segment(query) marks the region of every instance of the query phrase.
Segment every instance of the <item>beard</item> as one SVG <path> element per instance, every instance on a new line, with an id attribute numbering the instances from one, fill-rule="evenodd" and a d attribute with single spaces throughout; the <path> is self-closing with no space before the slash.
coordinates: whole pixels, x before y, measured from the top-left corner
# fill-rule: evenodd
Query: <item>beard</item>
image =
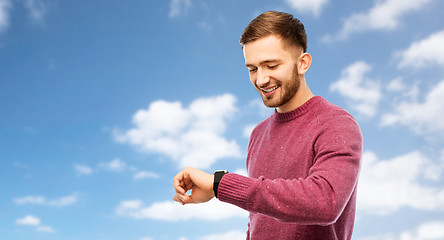
<path id="1" fill-rule="evenodd" d="M 300 78 L 297 70 L 297 66 L 295 65 L 293 69 L 291 79 L 284 84 L 280 81 L 276 79 L 276 83 L 280 86 L 280 92 L 279 96 L 271 95 L 273 96 L 267 97 L 261 94 L 263 101 L 264 105 L 271 108 L 276 108 L 285 104 L 291 100 L 296 94 L 300 87 Z"/>

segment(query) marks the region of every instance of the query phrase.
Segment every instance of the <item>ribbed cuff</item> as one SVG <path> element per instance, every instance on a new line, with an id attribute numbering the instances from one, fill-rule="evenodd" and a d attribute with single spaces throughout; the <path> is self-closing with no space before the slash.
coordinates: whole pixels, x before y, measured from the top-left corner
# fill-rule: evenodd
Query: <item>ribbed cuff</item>
<path id="1" fill-rule="evenodd" d="M 255 179 L 232 173 L 229 173 L 224 175 L 220 182 L 218 190 L 218 200 L 229 203 L 240 207 L 246 209 L 247 207 L 249 195 L 251 191 L 255 181 Z"/>

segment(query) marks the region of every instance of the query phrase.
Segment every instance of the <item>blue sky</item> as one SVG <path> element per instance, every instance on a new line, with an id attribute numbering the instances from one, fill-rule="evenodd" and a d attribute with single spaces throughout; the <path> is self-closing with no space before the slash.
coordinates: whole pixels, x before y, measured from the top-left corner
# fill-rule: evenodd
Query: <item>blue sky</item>
<path id="1" fill-rule="evenodd" d="M 259 96 L 249 81 L 238 39 L 248 23 L 259 14 L 268 10 L 279 10 L 294 14 L 305 24 L 309 39 L 308 50 L 314 59 L 306 78 L 311 90 L 352 113 L 361 126 L 365 141 L 354 236 L 358 240 L 407 240 L 444 239 L 444 34 L 443 1 L 431 0 L 330 1 L 326 0 L 232 1 L 177 0 L 159 1 L 116 1 L 0 0 L 0 188 L 0 238 L 11 240 L 31 239 L 140 240 L 174 239 L 183 240 L 245 239 L 247 212 L 215 200 L 202 205 L 182 206 L 173 202 L 172 178 L 184 165 L 198 167 L 208 172 L 219 169 L 245 174 L 245 159 L 249 133 L 254 126 L 273 111 L 263 107 Z"/>

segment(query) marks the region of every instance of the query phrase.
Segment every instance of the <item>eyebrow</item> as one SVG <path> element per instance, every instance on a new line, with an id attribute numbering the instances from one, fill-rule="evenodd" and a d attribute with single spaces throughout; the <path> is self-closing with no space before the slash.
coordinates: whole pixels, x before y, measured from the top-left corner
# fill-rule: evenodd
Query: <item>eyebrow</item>
<path id="1" fill-rule="evenodd" d="M 279 63 L 282 61 L 278 59 L 268 59 L 263 61 L 262 61 L 258 64 L 261 65 L 265 65 L 271 63 L 277 63 L 275 62 Z M 255 67 L 255 65 L 251 64 L 245 64 L 246 67 Z"/>

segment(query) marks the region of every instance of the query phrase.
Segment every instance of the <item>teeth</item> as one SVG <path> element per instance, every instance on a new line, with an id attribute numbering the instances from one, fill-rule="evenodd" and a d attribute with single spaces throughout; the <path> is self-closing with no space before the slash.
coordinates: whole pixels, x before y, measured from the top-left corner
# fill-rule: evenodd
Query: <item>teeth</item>
<path id="1" fill-rule="evenodd" d="M 273 91 L 279 87 L 277 86 L 274 87 L 269 89 L 261 89 L 265 92 L 268 93 Z"/>

